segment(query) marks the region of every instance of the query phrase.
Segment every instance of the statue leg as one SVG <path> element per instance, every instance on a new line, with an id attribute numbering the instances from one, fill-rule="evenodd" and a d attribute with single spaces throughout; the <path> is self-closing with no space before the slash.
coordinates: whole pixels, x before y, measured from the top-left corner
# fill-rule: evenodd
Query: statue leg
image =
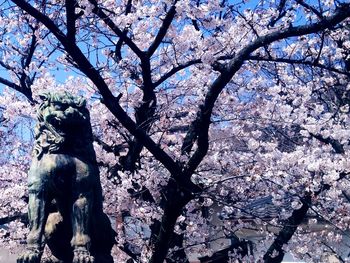
<path id="1" fill-rule="evenodd" d="M 81 186 L 85 184 L 79 182 L 76 190 L 86 190 L 84 191 L 77 191 L 78 195 L 72 200 L 74 200 L 72 212 L 72 222 L 73 236 L 71 242 L 72 247 L 74 252 L 73 263 L 94 263 L 94 257 L 90 255 L 90 247 L 91 243 L 90 236 L 90 232 L 91 224 L 90 219 L 93 215 L 91 210 L 92 204 L 92 196 L 91 191 L 85 191 L 88 189 L 81 189 Z"/>
<path id="2" fill-rule="evenodd" d="M 115 243 L 115 238 L 116 234 L 114 230 L 112 229 L 110 221 L 107 215 L 102 212 L 98 215 L 94 216 L 92 220 L 93 221 L 92 228 L 92 245 L 91 250 L 95 257 L 96 263 L 114 263 L 112 255 L 111 257 L 111 252 L 112 248 Z"/>
<path id="3" fill-rule="evenodd" d="M 45 235 L 46 243 L 50 249 L 53 256 L 57 259 L 56 262 L 72 262 L 73 252 L 71 247 L 70 242 L 72 235 L 71 225 L 69 216 L 68 218 L 62 216 L 60 212 L 55 212 L 50 214 L 49 214 L 45 228 Z M 55 262 L 55 260 L 52 261 Z"/>
<path id="4" fill-rule="evenodd" d="M 30 227 L 30 231 L 27 237 L 27 247 L 25 252 L 17 259 L 17 263 L 39 263 L 43 252 L 44 245 L 45 245 L 43 236 L 44 228 L 46 222 L 47 216 L 47 198 L 44 191 L 42 186 L 35 189 L 29 189 L 29 197 L 28 212 Z"/>

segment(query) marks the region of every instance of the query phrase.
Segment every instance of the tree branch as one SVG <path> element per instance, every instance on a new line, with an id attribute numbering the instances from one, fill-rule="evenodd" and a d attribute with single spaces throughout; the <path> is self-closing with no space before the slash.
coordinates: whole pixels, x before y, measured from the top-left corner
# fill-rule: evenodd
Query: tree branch
<path id="1" fill-rule="evenodd" d="M 154 53 L 161 43 L 176 14 L 176 9 L 175 5 L 177 1 L 176 0 L 174 4 L 170 9 L 166 15 L 162 25 L 159 30 L 158 33 L 146 53 L 145 53 L 140 56 L 143 82 L 142 91 L 143 89 L 143 96 L 142 103 L 139 107 L 135 109 L 136 124 L 143 128 L 146 132 L 150 129 L 156 108 L 157 102 L 154 90 L 155 85 L 152 81 L 151 72 L 150 58 Z M 143 147 L 142 142 L 136 138 L 130 142 L 130 148 L 126 157 L 122 159 L 126 170 L 134 171 L 135 167 L 135 163 L 138 159 Z"/>
<path id="2" fill-rule="evenodd" d="M 116 44 L 115 48 L 115 52 L 116 60 L 119 61 L 122 59 L 121 50 L 121 49 L 123 45 L 123 39 L 124 37 L 127 37 L 127 32 L 128 32 L 127 28 L 124 28 L 123 32 L 123 38 L 121 38 L 119 38 L 118 42 Z M 127 15 L 131 12 L 132 4 L 132 0 L 128 0 L 127 5 L 126 3 L 125 15 Z"/>
<path id="3" fill-rule="evenodd" d="M 265 254 L 263 258 L 265 263 L 280 263 L 283 259 L 284 256 L 283 245 L 287 244 L 291 238 L 294 234 L 297 228 L 301 223 L 304 219 L 309 208 L 311 204 L 311 195 L 307 194 L 304 198 L 301 199 L 302 205 L 299 209 L 293 211 L 292 215 L 288 219 L 270 247 Z"/>
<path id="4" fill-rule="evenodd" d="M 272 18 L 269 24 L 270 27 L 273 27 L 279 20 L 285 16 L 286 12 L 286 10 L 284 10 L 286 4 L 286 0 L 280 0 L 279 3 L 278 8 L 277 8 L 279 12 L 278 16 L 276 18 Z"/>
<path id="5" fill-rule="evenodd" d="M 323 143 L 325 143 L 331 145 L 335 152 L 335 153 L 339 154 L 343 154 L 345 153 L 344 146 L 337 140 L 330 138 L 331 137 L 325 138 L 319 134 L 316 134 L 310 133 L 310 135 Z"/>
<path id="6" fill-rule="evenodd" d="M 154 119 L 154 114 L 156 110 L 157 104 L 157 99 L 154 90 L 154 85 L 152 81 L 151 72 L 150 57 L 144 54 L 141 58 L 141 66 L 143 82 L 142 88 L 143 94 L 142 102 L 140 106 L 135 108 L 135 113 L 136 125 L 148 133 L 150 129 Z M 133 138 L 129 143 L 129 150 L 126 156 L 122 159 L 122 164 L 125 170 L 133 172 L 136 168 L 136 163 L 139 159 L 143 146 L 142 140 L 138 138 Z"/>
<path id="7" fill-rule="evenodd" d="M 27 51 L 24 53 L 27 53 L 27 56 L 25 58 L 25 62 L 23 63 L 22 64 L 23 69 L 27 68 L 32 60 L 37 44 L 37 39 L 35 33 L 35 27 L 33 30 L 31 44 Z"/>
<path id="8" fill-rule="evenodd" d="M 125 149 L 126 147 L 125 145 L 121 144 L 122 145 L 117 145 L 113 146 L 109 145 L 100 139 L 96 136 L 93 136 L 93 140 L 102 147 L 102 149 L 109 153 L 113 153 L 115 156 L 119 156 L 121 151 Z"/>
<path id="9" fill-rule="evenodd" d="M 121 39 L 122 39 L 125 44 L 129 46 L 132 51 L 139 57 L 142 58 L 144 54 L 129 37 L 120 30 L 116 25 L 101 8 L 98 7 L 98 5 L 97 1 L 93 0 L 89 0 L 89 1 L 94 7 L 92 11 L 95 14 L 104 21 L 105 24 Z"/>
<path id="10" fill-rule="evenodd" d="M 157 80 L 154 84 L 155 87 L 159 86 L 161 84 L 169 78 L 178 72 L 188 67 L 193 65 L 202 63 L 203 62 L 199 59 L 194 60 L 190 61 L 189 61 L 183 64 L 179 65 L 178 66 L 173 68 L 169 71 L 167 72 Z"/>
<path id="11" fill-rule="evenodd" d="M 163 21 L 163 23 L 158 32 L 153 42 L 147 51 L 147 55 L 150 57 L 152 56 L 161 43 L 167 32 L 175 16 L 176 12 L 176 4 L 177 0 L 176 0 L 169 10 L 165 17 Z"/>
<path id="12" fill-rule="evenodd" d="M 24 87 L 18 85 L 1 77 L 0 78 L 0 83 L 1 83 L 23 94 L 30 102 L 34 103 L 34 101 L 32 97 L 31 91 L 28 89 Z"/>
<path id="13" fill-rule="evenodd" d="M 23 72 L 20 73 L 20 77 L 19 80 L 21 85 L 28 95 L 32 98 L 32 90 L 31 92 L 32 79 L 30 79 L 26 72 L 26 70 L 29 66 L 32 60 L 37 44 L 37 39 L 35 35 L 35 29 L 33 29 L 31 44 L 27 51 L 24 53 L 28 53 L 23 58 L 24 62 L 22 62 L 22 66 Z"/>
<path id="14" fill-rule="evenodd" d="M 20 220 L 21 222 L 28 223 L 28 217 L 27 213 L 19 213 L 11 216 L 9 216 L 2 218 L 0 218 L 0 225 L 6 224 L 16 220 Z"/>
<path id="15" fill-rule="evenodd" d="M 77 4 L 76 0 L 67 0 L 65 1 L 66 15 L 67 33 L 67 39 L 71 42 L 75 42 L 76 29 L 75 24 L 76 17 L 75 10 Z"/>
<path id="16" fill-rule="evenodd" d="M 296 0 L 296 2 L 305 8 L 311 11 L 316 15 L 317 15 L 318 18 L 323 19 L 323 16 L 318 10 L 304 2 L 303 0 Z"/>
<path id="17" fill-rule="evenodd" d="M 342 71 L 338 69 L 324 65 L 321 64 L 316 61 L 307 61 L 300 59 L 277 58 L 269 58 L 258 56 L 251 56 L 248 58 L 249 60 L 258 61 L 275 62 L 279 63 L 296 64 L 304 65 L 314 67 L 316 67 L 330 71 L 340 74 L 348 76 L 350 76 L 350 72 L 344 71 Z"/>

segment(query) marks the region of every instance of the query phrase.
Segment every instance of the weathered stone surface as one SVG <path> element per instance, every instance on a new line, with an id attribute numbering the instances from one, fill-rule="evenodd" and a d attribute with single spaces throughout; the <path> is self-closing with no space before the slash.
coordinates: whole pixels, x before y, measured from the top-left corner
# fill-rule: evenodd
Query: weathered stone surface
<path id="1" fill-rule="evenodd" d="M 29 197 L 29 212 L 30 230 L 27 240 L 27 247 L 25 251 L 18 259 L 17 263 L 40 263 L 44 247 L 48 245 L 53 255 L 52 262 L 71 263 L 109 263 L 114 262 L 110 254 L 115 235 L 108 218 L 102 211 L 102 193 L 95 153 L 92 145 L 93 139 L 90 121 L 89 113 L 85 106 L 85 100 L 67 93 L 50 93 L 42 96 L 43 102 L 40 106 L 38 114 L 38 123 L 35 130 L 35 144 L 32 163 L 28 175 Z"/>

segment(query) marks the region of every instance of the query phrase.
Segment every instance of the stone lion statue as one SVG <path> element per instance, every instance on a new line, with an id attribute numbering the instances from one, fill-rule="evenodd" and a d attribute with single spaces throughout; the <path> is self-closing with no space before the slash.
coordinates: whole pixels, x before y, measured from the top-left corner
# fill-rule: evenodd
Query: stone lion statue
<path id="1" fill-rule="evenodd" d="M 54 256 L 47 262 L 72 263 L 112 263 L 111 250 L 115 242 L 115 234 L 108 218 L 103 212 L 102 205 L 102 192 L 96 158 L 92 143 L 93 139 L 89 113 L 86 107 L 86 101 L 82 98 L 65 93 L 48 93 L 41 96 L 43 101 L 38 110 L 38 123 L 35 129 L 35 144 L 32 163 L 28 174 L 29 192 L 29 207 L 28 211 L 30 226 L 30 231 L 27 238 L 27 247 L 24 253 L 17 259 L 17 263 L 39 263 L 46 243 Z"/>

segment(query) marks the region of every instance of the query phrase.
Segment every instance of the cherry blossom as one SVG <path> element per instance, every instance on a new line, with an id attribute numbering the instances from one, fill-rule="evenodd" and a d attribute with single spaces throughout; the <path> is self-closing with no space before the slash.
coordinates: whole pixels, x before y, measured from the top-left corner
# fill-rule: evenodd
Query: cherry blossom
<path id="1" fill-rule="evenodd" d="M 118 234 L 114 254 L 116 262 L 125 262 L 129 257 L 138 262 L 186 262 L 190 255 L 211 256 L 216 253 L 215 242 L 230 247 L 229 260 L 277 262 L 287 252 L 305 261 L 322 262 L 331 254 L 346 262 L 350 244 L 347 239 L 350 221 L 349 105 L 350 35 L 349 19 L 350 7 L 347 1 L 265 1 L 121 0 L 111 1 L 77 0 L 69 7 L 64 0 L 34 1 L 11 0 L 0 3 L 0 84 L 0 191 L 0 223 L 0 244 L 15 251 L 24 242 L 26 233 L 26 175 L 30 162 L 36 111 L 42 91 L 66 91 L 87 98 L 104 196 L 104 208 L 114 222 Z M 255 238 L 243 233 L 243 229 L 254 229 Z M 242 249 L 249 244 L 249 251 Z"/>

